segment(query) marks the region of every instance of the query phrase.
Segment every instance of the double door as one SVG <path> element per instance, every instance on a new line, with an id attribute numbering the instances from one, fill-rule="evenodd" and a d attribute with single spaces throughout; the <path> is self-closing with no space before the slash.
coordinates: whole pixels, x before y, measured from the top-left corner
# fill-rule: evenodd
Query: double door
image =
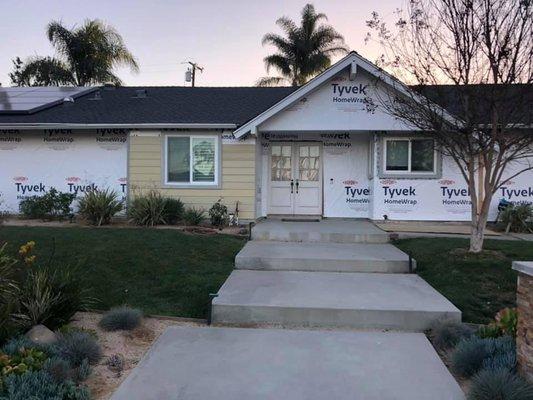
<path id="1" fill-rule="evenodd" d="M 269 214 L 294 215 L 322 215 L 322 149 L 320 143 L 312 142 L 280 142 L 270 144 L 270 171 L 269 194 Z"/>

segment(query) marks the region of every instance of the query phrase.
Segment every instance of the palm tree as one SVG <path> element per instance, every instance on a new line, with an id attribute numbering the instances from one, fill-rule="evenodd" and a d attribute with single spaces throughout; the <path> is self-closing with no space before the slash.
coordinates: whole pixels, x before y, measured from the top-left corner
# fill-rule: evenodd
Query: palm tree
<path id="1" fill-rule="evenodd" d="M 14 62 L 14 70 L 10 75 L 13 84 L 19 86 L 33 86 L 66 85 L 84 86 L 111 83 L 118 85 L 122 84 L 120 78 L 113 73 L 113 69 L 121 65 L 129 66 L 134 73 L 139 71 L 138 65 L 134 57 L 126 47 L 120 34 L 112 27 L 105 24 L 99 20 L 87 20 L 81 27 L 69 29 L 64 27 L 61 22 L 54 21 L 48 24 L 46 32 L 48 39 L 57 52 L 58 57 L 33 57 L 22 63 L 18 57 Z"/>
<path id="2" fill-rule="evenodd" d="M 276 23 L 284 32 L 286 37 L 273 33 L 267 33 L 262 40 L 263 45 L 274 45 L 277 49 L 277 53 L 269 55 L 264 58 L 267 73 L 273 68 L 278 70 L 281 76 L 269 76 L 258 79 L 257 86 L 274 86 L 289 82 L 293 86 L 299 86 L 306 83 L 309 79 L 328 68 L 331 64 L 331 57 L 339 53 L 346 54 L 348 50 L 344 44 L 344 38 L 332 26 L 320 23 L 327 18 L 325 14 L 316 12 L 313 4 L 306 4 L 302 10 L 300 26 L 290 19 L 286 17 L 279 18 Z"/>

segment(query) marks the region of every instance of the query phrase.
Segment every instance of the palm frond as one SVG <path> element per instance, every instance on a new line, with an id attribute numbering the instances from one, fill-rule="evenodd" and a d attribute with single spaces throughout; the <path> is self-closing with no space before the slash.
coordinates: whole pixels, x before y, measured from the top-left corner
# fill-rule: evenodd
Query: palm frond
<path id="1" fill-rule="evenodd" d="M 19 72 L 18 76 L 19 82 L 16 83 L 20 86 L 53 86 L 74 85 L 75 81 L 71 72 L 65 64 L 60 60 L 50 57 L 34 57 L 26 61 Z"/>
<path id="2" fill-rule="evenodd" d="M 263 77 L 259 79 L 258 79 L 255 85 L 261 87 L 268 87 L 279 86 L 284 83 L 287 83 L 287 79 L 283 77 Z"/>
<path id="3" fill-rule="evenodd" d="M 267 45 L 267 44 L 275 46 L 281 52 L 289 56 L 293 51 L 292 43 L 286 39 L 279 35 L 273 33 L 269 33 L 264 35 L 262 41 L 262 45 Z"/>
<path id="4" fill-rule="evenodd" d="M 283 55 L 279 54 L 274 54 L 264 57 L 264 61 L 267 73 L 269 72 L 271 68 L 275 68 L 279 70 L 285 77 L 291 74 L 291 69 L 290 60 Z"/>

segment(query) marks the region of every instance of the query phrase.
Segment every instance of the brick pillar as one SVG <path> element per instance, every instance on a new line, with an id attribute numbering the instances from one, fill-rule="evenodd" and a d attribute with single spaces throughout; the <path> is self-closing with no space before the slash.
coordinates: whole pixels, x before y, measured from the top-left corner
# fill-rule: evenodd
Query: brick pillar
<path id="1" fill-rule="evenodd" d="M 519 371 L 526 377 L 533 381 L 533 262 L 513 262 L 513 269 L 518 271 L 517 299 L 518 317 L 517 340 L 517 358 Z"/>

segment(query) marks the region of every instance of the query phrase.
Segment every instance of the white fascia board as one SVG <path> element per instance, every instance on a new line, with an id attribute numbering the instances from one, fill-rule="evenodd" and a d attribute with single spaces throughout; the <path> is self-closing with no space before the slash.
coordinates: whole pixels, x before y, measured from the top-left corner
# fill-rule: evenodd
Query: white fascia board
<path id="1" fill-rule="evenodd" d="M 422 102 L 423 96 L 415 92 L 402 82 L 364 58 L 356 52 L 352 51 L 346 56 L 328 69 L 314 78 L 303 86 L 245 124 L 234 131 L 235 138 L 239 138 L 248 133 L 256 135 L 258 125 L 259 125 L 277 113 L 287 108 L 347 67 L 350 66 L 350 80 L 356 75 L 358 66 L 380 79 L 385 83 L 406 96 L 410 96 L 417 101 Z M 442 111 L 443 116 L 450 122 L 459 123 L 462 121 L 451 114 L 443 108 L 435 104 L 438 109 Z"/>
<path id="2" fill-rule="evenodd" d="M 18 124 L 10 123 L 4 124 L 0 123 L 0 129 L 17 129 L 21 130 L 42 129 L 103 129 L 107 128 L 126 129 L 235 129 L 237 125 L 235 124 L 179 124 L 164 123 L 160 124 L 149 123 L 143 124 L 87 124 L 65 123 L 40 123 L 28 124 L 22 123 Z"/>

